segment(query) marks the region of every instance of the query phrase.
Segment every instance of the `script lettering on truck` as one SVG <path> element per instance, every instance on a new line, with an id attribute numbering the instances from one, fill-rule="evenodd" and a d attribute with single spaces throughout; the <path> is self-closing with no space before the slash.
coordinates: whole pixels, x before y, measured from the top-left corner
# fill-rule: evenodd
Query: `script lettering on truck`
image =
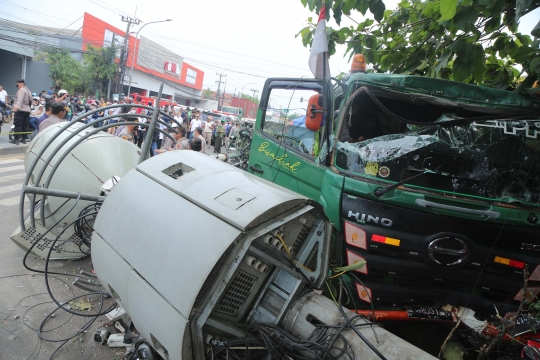
<path id="1" fill-rule="evenodd" d="M 362 222 L 362 223 L 366 222 L 370 222 L 376 224 L 380 224 L 387 227 L 391 227 L 393 223 L 394 222 L 390 219 L 385 218 L 381 218 L 378 216 L 374 216 L 367 214 L 361 214 L 357 212 L 353 213 L 350 209 L 347 216 L 350 218 L 355 218 L 357 222 Z"/>

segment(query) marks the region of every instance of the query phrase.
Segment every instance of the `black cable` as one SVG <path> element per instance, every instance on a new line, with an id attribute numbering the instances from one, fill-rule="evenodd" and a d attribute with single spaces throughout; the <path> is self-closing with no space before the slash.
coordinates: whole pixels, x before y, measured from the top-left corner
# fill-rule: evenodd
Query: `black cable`
<path id="1" fill-rule="evenodd" d="M 339 299 L 338 302 L 338 307 L 341 313 L 349 325 L 354 331 L 364 342 L 379 358 L 383 360 L 387 360 L 383 354 L 379 352 L 379 350 L 375 347 L 371 343 L 357 328 L 351 321 L 348 316 L 343 309 L 341 305 L 339 305 L 341 299 Z M 341 278 L 339 278 L 340 282 L 343 281 Z"/>
<path id="2" fill-rule="evenodd" d="M 372 320 L 370 321 L 374 322 L 376 318 L 375 317 L 375 313 L 374 306 L 371 295 L 369 291 L 367 291 L 367 288 L 363 283 L 353 272 L 349 272 L 348 274 L 358 281 L 366 290 L 371 307 L 372 313 Z"/>
<path id="3" fill-rule="evenodd" d="M 108 313 L 114 309 L 115 305 L 111 308 L 102 313 L 98 312 L 97 314 L 83 314 L 66 309 L 52 294 L 48 280 L 48 273 L 49 275 L 48 267 L 50 259 L 51 254 L 55 244 L 59 239 L 60 236 L 76 222 L 80 218 L 78 218 L 62 229 L 51 245 L 46 259 L 44 272 L 45 276 L 45 282 L 47 290 L 52 300 L 60 307 L 65 311 L 69 313 L 84 317 L 98 317 L 104 315 Z M 84 278 L 95 286 L 98 291 L 89 293 L 84 295 L 98 294 L 101 296 L 100 303 L 103 304 L 104 297 L 104 293 L 96 283 L 92 279 L 88 279 Z M 83 278 L 80 274 L 76 274 L 56 273 L 52 272 L 49 274 L 74 276 Z M 69 300 L 73 301 L 74 299 Z"/>
<path id="4" fill-rule="evenodd" d="M 45 236 L 47 234 L 54 228 L 73 210 L 80 200 L 80 193 L 79 195 L 69 211 L 68 211 L 52 226 L 37 239 L 34 242 L 27 251 L 23 259 L 23 266 L 30 271 L 44 274 L 48 294 L 57 306 L 57 308 L 47 315 L 38 328 L 38 335 L 41 340 L 52 342 L 63 342 L 53 353 L 50 358 L 51 360 L 59 349 L 71 339 L 79 335 L 85 331 L 96 321 L 98 317 L 111 311 L 116 307 L 116 303 L 112 305 L 102 313 L 104 296 L 103 292 L 95 282 L 90 279 L 86 279 L 94 284 L 99 291 L 84 294 L 73 298 L 66 302 L 66 303 L 91 294 L 98 294 L 101 296 L 99 312 L 95 314 L 83 314 L 71 311 L 58 302 L 52 293 L 48 279 L 49 274 L 69 276 L 75 276 L 82 277 L 79 275 L 73 274 L 49 272 L 48 267 L 51 255 L 56 243 L 59 241 L 60 236 L 76 222 L 80 217 L 61 230 L 51 245 L 46 259 L 45 270 L 43 271 L 30 268 L 26 263 L 27 258 L 31 251 Z M 68 338 L 56 340 L 46 338 L 42 335 L 44 323 L 59 309 L 61 309 L 73 315 L 76 315 L 84 317 L 94 317 L 90 320 L 77 332 Z M 83 215 L 88 216 L 89 214 Z"/>

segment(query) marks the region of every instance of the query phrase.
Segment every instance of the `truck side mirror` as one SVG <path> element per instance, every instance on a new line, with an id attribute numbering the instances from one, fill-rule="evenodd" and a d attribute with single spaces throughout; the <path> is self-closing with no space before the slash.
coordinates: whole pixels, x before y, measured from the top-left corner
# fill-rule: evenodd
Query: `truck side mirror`
<path id="1" fill-rule="evenodd" d="M 305 123 L 306 128 L 313 131 L 318 131 L 321 125 L 323 118 L 323 111 L 321 105 L 319 104 L 320 100 L 320 94 L 315 94 L 310 97 L 308 103 L 306 118 Z"/>

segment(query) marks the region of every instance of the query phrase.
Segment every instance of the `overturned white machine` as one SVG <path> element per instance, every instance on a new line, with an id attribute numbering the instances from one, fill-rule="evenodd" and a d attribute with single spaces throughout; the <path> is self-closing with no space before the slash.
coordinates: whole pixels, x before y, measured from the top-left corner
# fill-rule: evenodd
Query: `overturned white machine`
<path id="1" fill-rule="evenodd" d="M 372 329 L 357 315 L 339 308 L 330 299 L 312 292 L 323 284 L 327 276 L 331 227 L 321 210 L 306 198 L 236 168 L 191 151 L 178 151 L 161 155 L 145 161 L 129 172 L 114 186 L 101 207 L 94 226 L 91 250 L 95 271 L 103 286 L 130 316 L 138 331 L 164 359 L 199 359 L 210 358 L 226 351 L 236 352 L 241 357 L 260 352 L 262 357 L 292 354 L 317 359 L 326 352 L 344 359 L 348 357 L 367 359 L 389 358 L 428 359 L 433 357 L 381 328 Z M 322 329 L 328 333 L 317 343 L 306 339 Z M 351 320 L 357 330 L 346 325 Z"/>

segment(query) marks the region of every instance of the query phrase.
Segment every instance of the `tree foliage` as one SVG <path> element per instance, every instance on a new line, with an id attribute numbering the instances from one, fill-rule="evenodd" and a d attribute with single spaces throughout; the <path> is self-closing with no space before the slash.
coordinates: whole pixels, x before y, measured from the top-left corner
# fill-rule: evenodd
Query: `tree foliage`
<path id="1" fill-rule="evenodd" d="M 113 61 L 116 50 L 114 46 L 104 48 L 94 47 L 89 44 L 87 50 L 84 56 L 85 66 L 85 70 L 88 79 L 92 84 L 91 88 L 96 89 L 103 95 L 107 89 L 108 81 L 114 77 L 116 69 L 116 65 Z"/>
<path id="2" fill-rule="evenodd" d="M 206 99 L 213 99 L 213 93 L 210 89 L 210 88 L 205 89 L 207 90 L 203 90 L 202 97 Z"/>
<path id="3" fill-rule="evenodd" d="M 343 44 L 347 46 L 346 54 L 364 53 L 373 71 L 420 75 L 525 92 L 533 92 L 529 88 L 540 75 L 540 22 L 532 32 L 533 37 L 519 33 L 517 27 L 520 18 L 540 6 L 539 0 L 402 0 L 396 10 L 386 10 L 383 0 L 325 0 L 328 20 L 332 15 L 339 26 L 344 15 L 351 18 L 357 25 L 337 29 L 327 28 L 330 55 L 335 54 L 336 44 Z M 311 44 L 316 24 L 309 18 L 309 24 L 298 33 L 304 45 Z M 304 6 L 318 13 L 321 4 L 320 0 L 301 0 Z M 375 20 L 368 18 L 361 21 L 354 21 L 369 11 Z"/>
<path id="4" fill-rule="evenodd" d="M 42 49 L 36 56 L 36 61 L 42 61 L 48 64 L 50 69 L 50 76 L 56 86 L 64 89 L 71 93 L 83 90 L 84 92 L 84 84 L 83 67 L 76 59 L 71 56 L 69 51 L 65 49 L 61 49 L 50 47 Z"/>
<path id="5" fill-rule="evenodd" d="M 242 93 L 241 96 L 242 98 L 250 100 L 256 103 L 257 104 L 259 104 L 259 99 L 256 97 L 255 97 L 248 95 Z"/>

